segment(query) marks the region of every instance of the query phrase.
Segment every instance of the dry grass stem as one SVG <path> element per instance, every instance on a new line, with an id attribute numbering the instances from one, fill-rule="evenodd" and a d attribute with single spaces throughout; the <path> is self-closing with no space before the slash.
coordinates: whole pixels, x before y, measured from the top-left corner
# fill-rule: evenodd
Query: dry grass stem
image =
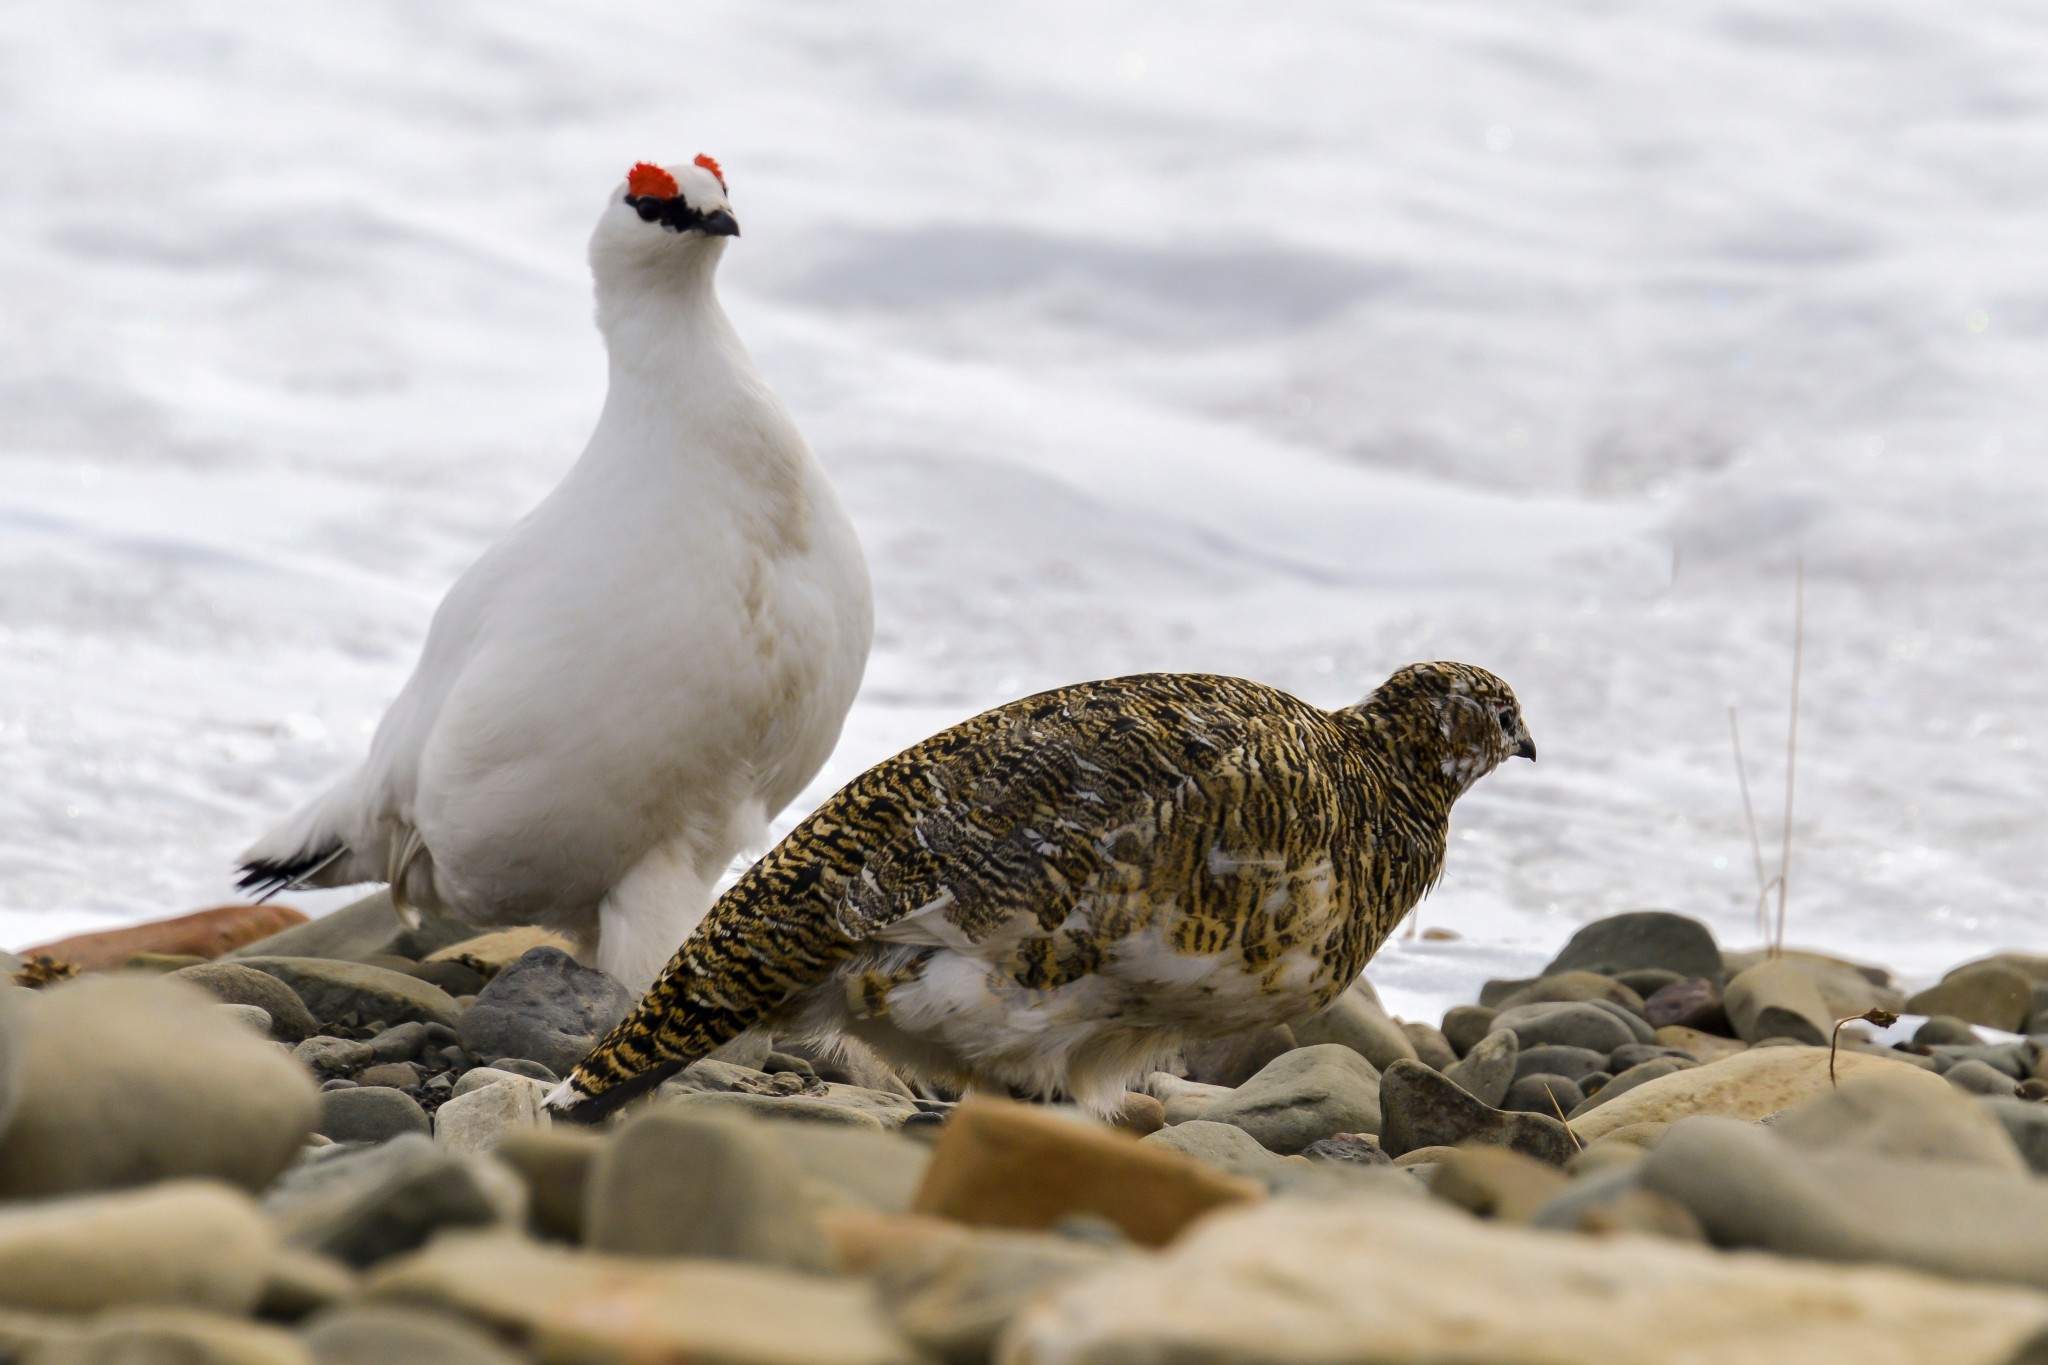
<path id="1" fill-rule="evenodd" d="M 1793 641 L 1793 658 L 1787 746 L 1786 785 L 1780 867 L 1777 880 L 1778 899 L 1775 930 L 1771 942 L 1772 957 L 1782 956 L 1785 930 L 1789 884 L 1789 871 L 1793 834 L 1794 801 L 1801 676 L 1803 659 L 1804 556 L 1797 560 Z"/>
<path id="2" fill-rule="evenodd" d="M 1543 1087 L 1561 1123 L 1565 1125 L 1567 1133 L 1573 1144 L 1575 1150 L 1583 1150 L 1583 1145 L 1569 1125 L 1569 1121 L 1556 1098 L 1555 1094 L 1546 1081 Z"/>
<path id="3" fill-rule="evenodd" d="M 1837 1021 L 1832 1031 L 1830 1042 L 1829 1073 L 1831 1087 L 1836 1086 L 1836 1058 L 1841 1030 L 1846 1024 L 1859 1021 L 1872 1023 L 1881 1028 L 1887 1028 L 1896 1023 L 1900 1015 L 1876 1006 L 1862 1013 L 1845 1017 Z"/>
<path id="4" fill-rule="evenodd" d="M 1765 939 L 1769 938 L 1769 924 L 1766 909 L 1767 900 L 1773 884 L 1765 872 L 1758 827 L 1746 771 L 1746 763 L 1740 739 L 1738 708 L 1732 704 L 1729 709 L 1731 740 L 1746 829 L 1752 850 L 1753 864 L 1758 886 L 1756 909 L 1759 937 Z"/>

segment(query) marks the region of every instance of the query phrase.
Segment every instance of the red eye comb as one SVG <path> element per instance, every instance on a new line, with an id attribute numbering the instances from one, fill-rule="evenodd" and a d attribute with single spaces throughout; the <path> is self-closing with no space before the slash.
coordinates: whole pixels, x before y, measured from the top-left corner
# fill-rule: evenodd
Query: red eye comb
<path id="1" fill-rule="evenodd" d="M 671 174 L 657 165 L 642 162 L 634 165 L 628 174 L 628 193 L 636 197 L 673 198 L 680 194 L 679 185 Z"/>
<path id="2" fill-rule="evenodd" d="M 727 188 L 725 180 L 720 165 L 714 158 L 707 154 L 699 153 L 694 160 L 695 165 L 710 172 L 718 181 L 723 191 Z"/>

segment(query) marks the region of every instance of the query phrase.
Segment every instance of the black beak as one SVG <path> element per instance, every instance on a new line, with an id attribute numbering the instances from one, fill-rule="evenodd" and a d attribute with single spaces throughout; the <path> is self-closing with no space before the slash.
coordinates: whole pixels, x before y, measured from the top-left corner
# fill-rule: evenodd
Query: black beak
<path id="1" fill-rule="evenodd" d="M 719 210 L 704 215 L 696 225 L 702 231 L 708 235 L 719 235 L 736 237 L 740 235 L 740 229 L 735 218 L 727 211 Z"/>
<path id="2" fill-rule="evenodd" d="M 1533 739 L 1524 732 L 1514 752 L 1514 756 L 1534 761 L 1538 755 Z"/>

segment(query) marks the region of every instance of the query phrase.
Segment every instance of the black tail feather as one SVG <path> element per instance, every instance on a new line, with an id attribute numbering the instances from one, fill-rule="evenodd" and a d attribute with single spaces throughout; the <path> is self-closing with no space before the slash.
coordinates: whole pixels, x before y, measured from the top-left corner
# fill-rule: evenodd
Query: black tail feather
<path id="1" fill-rule="evenodd" d="M 338 843 L 330 847 L 303 854 L 285 861 L 262 859 L 253 860 L 241 866 L 236 889 L 253 896 L 257 903 L 264 902 L 282 891 L 296 887 L 341 857 L 347 850 L 345 845 Z"/>

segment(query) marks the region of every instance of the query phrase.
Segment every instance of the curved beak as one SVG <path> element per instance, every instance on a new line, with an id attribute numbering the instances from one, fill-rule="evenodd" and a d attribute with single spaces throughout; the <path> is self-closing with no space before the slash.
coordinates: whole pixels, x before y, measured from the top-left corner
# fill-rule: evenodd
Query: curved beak
<path id="1" fill-rule="evenodd" d="M 703 216 L 697 225 L 700 230 L 708 235 L 740 236 L 740 228 L 732 214 L 723 210 L 717 210 Z"/>
<path id="2" fill-rule="evenodd" d="M 1537 756 L 1537 751 L 1532 737 L 1524 730 L 1521 735 L 1519 743 L 1514 752 L 1514 756 L 1524 758 L 1533 762 Z"/>

